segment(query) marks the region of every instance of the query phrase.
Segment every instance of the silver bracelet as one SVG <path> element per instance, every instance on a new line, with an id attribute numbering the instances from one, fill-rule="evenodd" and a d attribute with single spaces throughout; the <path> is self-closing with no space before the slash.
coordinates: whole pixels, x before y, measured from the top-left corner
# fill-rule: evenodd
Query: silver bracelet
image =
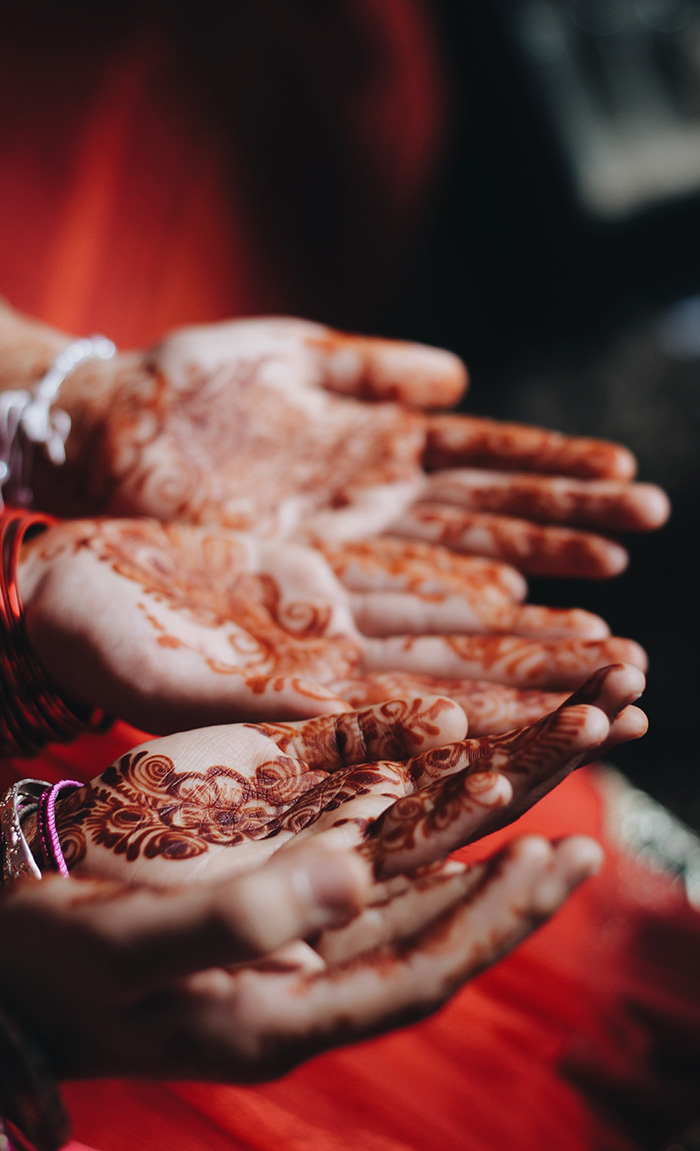
<path id="1" fill-rule="evenodd" d="M 4 505 L 3 495 L 5 490 L 12 493 L 13 502 L 27 506 L 31 501 L 32 493 L 28 483 L 29 463 L 22 441 L 43 446 L 52 463 L 58 467 L 66 461 L 65 445 L 71 428 L 71 417 L 63 410 L 52 406 L 65 379 L 78 365 L 91 358 L 109 360 L 117 353 L 113 341 L 102 335 L 95 335 L 71 342 L 55 359 L 46 373 L 31 390 L 11 390 L 0 393 L 0 512 Z"/>
<path id="2" fill-rule="evenodd" d="M 34 858 L 22 828 L 22 819 L 37 809 L 41 796 L 50 788 L 50 784 L 34 779 L 24 779 L 12 785 L 0 800 L 0 832 L 1 882 L 6 883 L 20 878 L 31 877 L 41 879 L 42 873 Z"/>

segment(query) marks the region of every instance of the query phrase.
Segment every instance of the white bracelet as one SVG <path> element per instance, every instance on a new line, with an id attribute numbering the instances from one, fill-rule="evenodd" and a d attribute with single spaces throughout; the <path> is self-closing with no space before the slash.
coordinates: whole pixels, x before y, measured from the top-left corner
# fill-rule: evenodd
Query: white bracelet
<path id="1" fill-rule="evenodd" d="M 66 461 L 65 445 L 71 428 L 71 418 L 63 409 L 51 408 L 65 379 L 79 364 L 91 358 L 108 360 L 117 353 L 113 342 L 105 336 L 97 335 L 72 342 L 56 357 L 47 372 L 32 390 L 11 390 L 0 393 L 0 512 L 4 506 L 3 489 L 11 490 L 14 503 L 28 505 L 33 495 L 28 485 L 28 461 L 22 449 L 24 439 L 32 444 L 42 445 L 52 463 L 58 467 Z"/>

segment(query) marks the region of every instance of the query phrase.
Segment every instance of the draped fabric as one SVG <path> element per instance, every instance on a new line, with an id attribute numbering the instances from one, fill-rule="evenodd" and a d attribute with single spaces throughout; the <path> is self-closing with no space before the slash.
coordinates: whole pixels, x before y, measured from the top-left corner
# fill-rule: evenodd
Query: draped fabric
<path id="1" fill-rule="evenodd" d="M 187 6 L 173 4 L 173 23 L 139 5 L 100 30 L 94 7 L 63 5 L 38 28 L 19 5 L 7 4 L 0 47 L 0 291 L 16 306 L 70 332 L 105 331 L 123 347 L 143 344 L 177 324 L 269 311 L 304 312 L 337 283 L 327 313 L 352 314 L 349 286 L 386 291 L 401 270 L 399 254 L 409 243 L 445 141 L 448 93 L 429 9 L 417 0 L 351 0 L 333 5 L 261 2 L 233 5 L 229 30 L 232 79 L 210 51 L 211 76 L 182 48 Z M 252 1088 L 108 1081 L 69 1084 L 65 1089 L 77 1139 L 71 1150 L 196 1151 L 433 1151 L 531 1151 L 627 1151 L 656 1147 L 700 1110 L 700 929 L 680 887 L 608 846 L 606 864 L 557 917 L 512 956 L 473 982 L 433 1019 L 396 1034 L 319 1057 L 280 1081 Z M 31 761 L 0 764 L 0 785 L 29 773 L 41 778 L 91 777 L 144 736 L 120 723 L 108 736 L 89 736 Z M 516 828 L 557 836 L 580 832 L 606 839 L 596 770 L 584 769 L 537 806 Z M 479 846 L 472 855 L 490 853 L 509 831 Z M 330 59 L 312 48 L 330 43 Z"/>

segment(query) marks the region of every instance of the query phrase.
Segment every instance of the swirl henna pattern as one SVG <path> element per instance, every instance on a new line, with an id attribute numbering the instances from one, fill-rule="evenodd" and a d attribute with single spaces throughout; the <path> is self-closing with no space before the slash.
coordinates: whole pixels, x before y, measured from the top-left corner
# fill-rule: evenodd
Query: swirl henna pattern
<path id="1" fill-rule="evenodd" d="M 99 778 L 60 804 L 58 829 L 70 865 L 84 874 L 148 876 L 150 882 L 182 882 L 184 865 L 196 860 L 196 874 L 221 875 L 257 863 L 308 834 L 345 846 L 360 846 L 380 878 L 439 860 L 452 849 L 510 821 L 579 764 L 646 730 L 644 716 L 629 704 L 640 692 L 644 678 L 637 669 L 616 665 L 597 676 L 577 695 L 533 726 L 502 736 L 464 740 L 464 714 L 448 700 L 393 701 L 359 712 L 321 717 L 301 723 L 208 728 L 151 742 L 122 757 Z M 127 867 L 139 863 L 140 871 L 122 873 L 118 859 Z"/>
<path id="2" fill-rule="evenodd" d="M 294 718 L 341 710 L 350 703 L 388 698 L 376 693 L 383 675 L 399 677 L 387 695 L 456 692 L 462 705 L 473 705 L 478 733 L 503 730 L 547 712 L 561 700 L 542 693 L 577 687 L 592 669 L 618 659 L 644 666 L 644 653 L 631 641 L 609 636 L 605 622 L 590 613 L 507 602 L 519 593 L 520 575 L 500 564 L 454 556 L 439 549 L 381 541 L 373 555 L 371 544 L 336 550 L 334 562 L 357 591 L 344 588 L 320 552 L 303 545 L 274 543 L 228 529 L 144 520 L 96 520 L 58 524 L 30 542 L 23 553 L 20 580 L 29 636 L 40 660 L 68 699 L 101 707 L 145 729 L 160 732 L 234 719 Z M 485 691 L 484 680 L 507 686 L 508 692 Z M 500 589 L 489 582 L 494 571 L 503 577 Z M 513 631 L 486 630 L 490 624 Z"/>

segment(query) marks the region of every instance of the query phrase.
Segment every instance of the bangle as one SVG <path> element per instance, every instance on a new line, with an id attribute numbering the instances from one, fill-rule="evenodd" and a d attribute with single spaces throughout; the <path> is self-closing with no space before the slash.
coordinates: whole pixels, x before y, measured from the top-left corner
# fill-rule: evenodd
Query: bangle
<path id="1" fill-rule="evenodd" d="M 32 755 L 49 742 L 69 742 L 86 730 L 104 730 L 111 721 L 101 710 L 69 704 L 61 696 L 58 689 L 33 652 L 26 631 L 23 608 L 16 577 L 21 546 L 29 531 L 44 530 L 56 521 L 47 515 L 6 508 L 0 515 L 0 652 L 0 755 Z"/>
<path id="2" fill-rule="evenodd" d="M 41 871 L 35 860 L 22 828 L 22 820 L 28 815 L 37 811 L 39 802 L 50 785 L 34 779 L 25 779 L 13 784 L 0 801 L 0 850 L 2 858 L 2 883 L 26 877 L 41 878 Z"/>
<path id="3" fill-rule="evenodd" d="M 66 461 L 65 445 L 71 428 L 71 419 L 66 411 L 52 406 L 65 379 L 78 365 L 91 358 L 108 360 L 116 354 L 115 344 L 105 336 L 95 335 L 71 342 L 54 360 L 46 373 L 34 386 L 33 390 L 8 390 L 0 394 L 0 511 L 4 505 L 3 496 L 9 496 L 13 503 L 26 506 L 31 503 L 32 493 L 28 483 L 30 455 L 24 448 L 28 445 L 42 445 L 53 465 L 60 466 Z"/>
<path id="4" fill-rule="evenodd" d="M 11 1149 L 14 1145 L 9 1124 L 38 1151 L 58 1151 L 68 1141 L 70 1133 L 67 1115 L 53 1076 L 48 1068 L 46 1058 L 25 1028 L 9 1017 L 4 1007 L 0 1006 L 0 1066 L 2 1070 L 0 1077 L 0 1148 L 4 1144 Z"/>
<path id="5" fill-rule="evenodd" d="M 64 857 L 55 821 L 55 804 L 63 792 L 76 790 L 84 786 L 79 780 L 63 780 L 55 784 L 33 779 L 24 779 L 12 785 L 0 800 L 0 884 L 28 877 L 41 879 L 44 871 L 56 871 L 67 879 L 69 870 Z M 29 815 L 36 815 L 36 845 L 33 850 L 24 833 L 23 822 Z"/>

